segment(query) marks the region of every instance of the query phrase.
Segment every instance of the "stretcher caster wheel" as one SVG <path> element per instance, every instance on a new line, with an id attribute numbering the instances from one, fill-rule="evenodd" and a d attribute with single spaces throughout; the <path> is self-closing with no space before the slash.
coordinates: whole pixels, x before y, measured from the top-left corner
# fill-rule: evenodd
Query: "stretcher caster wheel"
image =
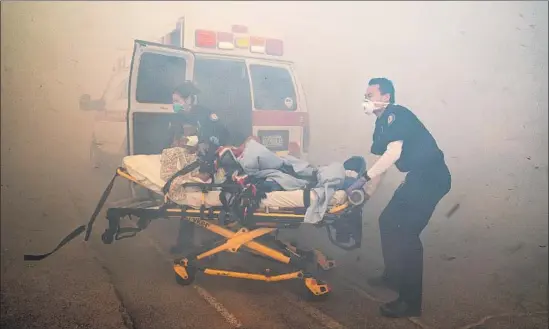
<path id="1" fill-rule="evenodd" d="M 328 297 L 331 292 L 331 290 L 327 283 L 313 278 L 306 278 L 303 280 L 304 286 L 304 296 L 307 301 L 315 302 L 316 301 L 322 301 L 328 298 Z"/>
<path id="2" fill-rule="evenodd" d="M 113 234 L 107 230 L 101 235 L 101 239 L 104 244 L 111 244 L 113 242 L 114 238 L 114 234 Z"/>
<path id="3" fill-rule="evenodd" d="M 174 267 L 176 282 L 181 285 L 183 286 L 187 286 L 193 283 L 195 278 L 196 270 L 194 267 L 189 266 L 185 267 L 181 265 L 175 263 Z"/>

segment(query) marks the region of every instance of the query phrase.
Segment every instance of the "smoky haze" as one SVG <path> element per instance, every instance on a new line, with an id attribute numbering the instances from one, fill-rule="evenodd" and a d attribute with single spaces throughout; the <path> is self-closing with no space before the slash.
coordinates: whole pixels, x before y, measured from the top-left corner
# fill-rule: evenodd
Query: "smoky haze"
<path id="1" fill-rule="evenodd" d="M 548 167 L 547 141 L 548 137 L 548 6 L 547 2 L 248 2 L 3 2 L 1 18 L 1 133 L 2 179 L 34 190 L 37 195 L 47 195 L 60 179 L 76 190 L 83 190 L 77 179 L 67 178 L 62 169 L 86 165 L 93 124 L 93 114 L 78 111 L 78 99 L 82 93 L 100 97 L 112 73 L 113 62 L 120 53 L 133 47 L 133 39 L 154 40 L 174 28 L 176 19 L 183 15 L 223 15 L 234 17 L 234 22 L 254 27 L 264 25 L 284 35 L 286 56 L 296 63 L 297 72 L 305 90 L 311 118 L 311 161 L 318 163 L 341 160 L 352 155 L 368 155 L 374 121 L 362 113 L 361 102 L 369 78 L 383 76 L 394 81 L 396 89 L 396 102 L 410 108 L 429 128 L 444 152 L 453 177 L 453 189 L 442 201 L 422 236 L 426 251 L 426 280 L 441 280 L 446 274 L 427 274 L 436 267 L 451 272 L 446 280 L 455 280 L 459 276 L 468 277 L 467 282 L 452 282 L 462 288 L 466 301 L 475 300 L 466 292 L 521 295 L 530 301 L 547 305 Z M 377 217 L 404 176 L 392 168 L 386 181 L 365 209 L 367 222 L 364 246 L 377 252 L 354 267 L 380 267 Z M 9 219 L 9 205 L 2 188 L 2 227 Z M 439 265 L 441 254 L 453 256 L 460 265 Z M 493 272 L 506 284 L 505 292 L 493 285 Z M 449 219 L 444 215 L 457 203 L 460 207 Z M 341 252 L 338 257 L 352 259 Z"/>

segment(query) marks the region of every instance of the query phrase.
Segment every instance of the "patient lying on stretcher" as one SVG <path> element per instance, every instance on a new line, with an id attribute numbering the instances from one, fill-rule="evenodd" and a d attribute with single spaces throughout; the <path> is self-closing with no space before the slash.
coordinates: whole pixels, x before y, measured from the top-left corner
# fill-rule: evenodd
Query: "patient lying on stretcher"
<path id="1" fill-rule="evenodd" d="M 220 150 L 221 153 L 228 154 L 238 165 L 240 169 L 234 176 L 251 178 L 255 185 L 265 193 L 260 208 L 266 210 L 288 208 L 306 208 L 305 222 L 314 223 L 319 222 L 329 208 L 344 204 L 347 200 L 347 195 L 343 189 L 350 179 L 352 180 L 359 176 L 359 170 L 346 170 L 344 164 L 335 162 L 326 166 L 314 167 L 306 162 L 291 156 L 280 157 L 253 139 L 248 139 L 245 143 L 237 148 L 231 147 Z M 164 150 L 161 155 L 137 155 L 124 158 L 124 165 L 127 171 L 149 189 L 160 194 L 165 183 L 172 175 L 197 159 L 195 140 L 187 136 L 172 147 Z M 195 170 L 174 179 L 166 196 L 175 203 L 195 208 L 221 206 L 220 191 L 213 191 L 203 194 L 198 187 L 182 187 L 184 183 L 194 182 L 207 183 L 211 181 L 210 177 Z M 215 183 L 221 183 L 226 177 L 225 168 L 219 168 L 214 178 Z"/>

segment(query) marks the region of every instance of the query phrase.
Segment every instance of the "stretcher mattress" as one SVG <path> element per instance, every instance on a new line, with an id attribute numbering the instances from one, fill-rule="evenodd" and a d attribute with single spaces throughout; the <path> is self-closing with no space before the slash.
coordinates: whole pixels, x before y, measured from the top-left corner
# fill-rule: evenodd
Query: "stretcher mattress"
<path id="1" fill-rule="evenodd" d="M 160 155 L 134 155 L 123 158 L 123 166 L 126 170 L 139 184 L 156 193 L 163 195 L 162 188 L 166 183 L 160 177 Z M 278 209 L 299 208 L 304 208 L 303 190 L 295 190 L 293 191 L 276 191 L 268 193 L 266 198 L 262 200 L 261 208 L 274 210 Z M 220 191 L 212 191 L 205 194 L 199 191 L 189 191 L 186 195 L 186 200 L 182 202 L 177 202 L 178 204 L 192 207 L 198 209 L 203 204 L 207 207 L 220 206 L 222 205 L 219 198 Z M 344 204 L 347 200 L 347 196 L 344 190 L 338 190 L 333 196 L 329 204 L 330 208 Z M 314 191 L 310 191 L 310 197 L 311 203 L 318 198 Z"/>

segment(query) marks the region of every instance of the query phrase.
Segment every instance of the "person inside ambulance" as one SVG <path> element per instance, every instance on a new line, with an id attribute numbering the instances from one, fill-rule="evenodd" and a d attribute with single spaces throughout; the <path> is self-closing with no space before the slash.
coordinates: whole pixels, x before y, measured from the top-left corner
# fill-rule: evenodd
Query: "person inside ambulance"
<path id="1" fill-rule="evenodd" d="M 180 146 L 187 147 L 196 152 L 201 156 L 214 152 L 221 146 L 227 145 L 229 141 L 229 131 L 219 118 L 217 114 L 206 108 L 198 104 L 198 96 L 201 92 L 192 81 L 186 81 L 182 84 L 177 86 L 174 90 L 172 95 L 173 107 L 174 112 L 178 114 L 175 119 L 170 123 L 169 132 L 169 143 L 167 143 L 167 148 Z M 181 220 L 176 243 L 171 249 L 171 253 L 180 253 L 194 245 L 194 224 L 185 220 Z M 200 166 L 198 175 L 209 175 L 212 170 L 211 166 L 206 163 Z"/>
<path id="2" fill-rule="evenodd" d="M 210 110 L 198 104 L 198 96 L 201 92 L 192 81 L 185 81 L 174 89 L 172 95 L 173 109 L 178 115 L 176 120 L 170 124 L 170 145 L 176 142 L 182 137 L 189 137 L 184 135 L 195 132 L 198 137 L 200 143 L 202 147 L 211 145 L 215 147 L 226 145 L 229 139 L 229 133 L 226 127 L 219 119 L 218 115 Z M 188 133 L 182 131 L 187 129 Z"/>
<path id="3" fill-rule="evenodd" d="M 423 247 L 419 236 L 428 223 L 438 203 L 451 189 L 451 175 L 435 139 L 419 119 L 408 108 L 395 104 L 395 90 L 392 82 L 385 78 L 375 78 L 370 80 L 364 98 L 363 106 L 366 114 L 376 116 L 371 152 L 380 157 L 366 173 L 366 198 L 369 199 L 375 191 L 383 175 L 394 163 L 401 172 L 407 173 L 404 181 L 395 192 L 392 198 L 380 216 L 379 221 L 382 251 L 385 266 L 384 273 L 379 277 L 368 280 L 369 285 L 383 285 L 399 292 L 399 299 L 380 306 L 380 314 L 389 317 L 401 317 L 420 316 L 422 303 Z"/>

